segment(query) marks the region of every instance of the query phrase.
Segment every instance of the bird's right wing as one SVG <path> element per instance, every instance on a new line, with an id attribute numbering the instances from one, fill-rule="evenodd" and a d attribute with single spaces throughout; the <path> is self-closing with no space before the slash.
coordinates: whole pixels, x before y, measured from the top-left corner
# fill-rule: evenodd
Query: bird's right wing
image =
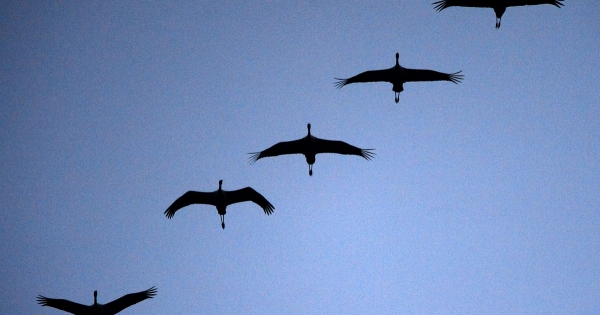
<path id="1" fill-rule="evenodd" d="M 348 155 L 355 155 L 363 157 L 367 160 L 371 160 L 374 156 L 375 153 L 371 152 L 374 149 L 362 149 L 354 146 L 342 141 L 321 139 L 315 137 L 316 153 L 334 153 Z"/>
<path id="2" fill-rule="evenodd" d="M 48 306 L 73 314 L 80 315 L 84 315 L 90 313 L 90 307 L 88 306 L 73 302 L 63 299 L 57 299 L 49 298 L 39 295 L 38 295 L 37 299 L 37 303 L 43 306 Z"/>
<path id="3" fill-rule="evenodd" d="M 550 4 L 555 6 L 559 8 L 565 4 L 561 3 L 564 0 L 509 0 L 507 1 L 506 2 L 506 6 L 520 6 L 533 5 Z"/>
<path id="4" fill-rule="evenodd" d="M 176 211 L 182 208 L 192 204 L 204 204 L 215 205 L 214 200 L 214 196 L 212 192 L 211 193 L 192 191 L 188 191 L 171 204 L 164 213 L 169 219 L 173 217 Z"/>
<path id="5" fill-rule="evenodd" d="M 415 69 L 404 68 L 404 77 L 406 82 L 429 81 L 448 81 L 452 82 L 456 84 L 460 83 L 464 76 L 460 73 L 461 71 L 454 73 L 444 73 L 431 70 L 427 70 Z"/>
<path id="6" fill-rule="evenodd" d="M 233 191 L 226 191 L 227 203 L 230 204 L 247 201 L 251 201 L 259 205 L 267 215 L 273 214 L 274 206 L 270 202 L 259 193 L 249 186 L 245 188 Z"/>
<path id="7" fill-rule="evenodd" d="M 280 142 L 260 152 L 256 152 L 250 153 L 249 163 L 251 164 L 262 158 L 288 154 L 302 154 L 303 144 L 304 138 L 292 141 Z"/>
<path id="8" fill-rule="evenodd" d="M 122 297 L 104 305 L 104 309 L 105 313 L 112 314 L 116 314 L 126 308 L 142 301 L 149 298 L 153 298 L 156 294 L 157 290 L 154 286 L 149 289 L 144 291 L 129 294 L 122 296 Z"/>
<path id="9" fill-rule="evenodd" d="M 437 11 L 440 11 L 444 9 L 452 6 L 471 7 L 487 8 L 491 8 L 492 6 L 489 2 L 478 0 L 443 0 L 432 3 Z"/>
<path id="10" fill-rule="evenodd" d="M 337 80 L 334 84 L 338 89 L 348 84 L 355 83 L 378 82 L 391 82 L 393 79 L 393 73 L 392 69 L 387 69 L 366 71 L 350 78 L 344 79 L 334 78 Z"/>

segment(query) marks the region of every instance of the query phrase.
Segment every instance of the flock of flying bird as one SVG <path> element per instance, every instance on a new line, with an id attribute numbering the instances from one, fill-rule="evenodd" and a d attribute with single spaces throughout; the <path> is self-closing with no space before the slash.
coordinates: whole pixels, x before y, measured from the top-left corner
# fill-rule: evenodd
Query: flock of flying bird
<path id="1" fill-rule="evenodd" d="M 315 162 L 315 154 L 330 153 L 361 156 L 368 161 L 374 157 L 373 149 L 362 149 L 341 141 L 321 139 L 311 135 L 311 125 L 307 124 L 308 132 L 307 136 L 297 140 L 280 142 L 262 151 L 251 153 L 249 160 L 251 164 L 263 158 L 289 154 L 303 154 L 309 166 L 309 175 L 312 176 L 312 167 Z M 164 213 L 170 220 L 179 209 L 194 204 L 205 204 L 215 206 L 221 218 L 221 227 L 225 228 L 224 218 L 227 206 L 240 202 L 251 201 L 260 206 L 267 215 L 273 214 L 274 207 L 269 201 L 251 187 L 230 191 L 222 190 L 222 180 L 220 180 L 218 190 L 211 192 L 188 191 L 172 203 Z M 352 83 L 381 82 L 388 82 L 393 85 L 392 89 L 395 93 L 395 102 L 399 103 L 399 95 L 403 90 L 403 83 L 408 82 L 437 81 L 448 81 L 457 84 L 464 78 L 460 71 L 453 73 L 442 73 L 437 71 L 405 68 L 399 65 L 399 54 L 396 52 L 396 65 L 388 69 L 366 71 L 346 79 L 336 79 L 335 86 L 339 88 Z M 97 304 L 97 291 L 94 291 L 94 303 L 90 306 L 77 303 L 68 300 L 49 298 L 39 295 L 36 301 L 43 306 L 49 306 L 70 313 L 80 315 L 111 315 L 116 314 L 126 308 L 156 295 L 157 289 L 153 286 L 149 290 L 128 294 L 107 304 Z M 441 0 L 433 3 L 437 12 L 453 6 L 485 8 L 492 8 L 496 15 L 496 29 L 500 28 L 501 19 L 507 7 L 531 5 L 549 4 L 561 8 L 563 0 Z"/>

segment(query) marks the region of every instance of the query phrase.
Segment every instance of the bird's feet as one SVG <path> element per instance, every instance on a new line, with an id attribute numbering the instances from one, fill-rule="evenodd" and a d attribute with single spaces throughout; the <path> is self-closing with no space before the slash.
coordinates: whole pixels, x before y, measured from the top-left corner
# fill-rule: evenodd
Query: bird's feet
<path id="1" fill-rule="evenodd" d="M 225 224 L 223 222 L 222 224 L 222 229 L 226 228 L 225 227 Z"/>

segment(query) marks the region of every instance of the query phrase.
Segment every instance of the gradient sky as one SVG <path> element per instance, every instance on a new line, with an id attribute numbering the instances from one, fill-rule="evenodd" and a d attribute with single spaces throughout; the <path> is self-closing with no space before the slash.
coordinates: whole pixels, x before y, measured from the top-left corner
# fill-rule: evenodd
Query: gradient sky
<path id="1" fill-rule="evenodd" d="M 35 303 L 37 294 L 91 305 L 94 290 L 98 290 L 100 304 L 156 285 L 159 295 L 125 310 L 121 314 L 600 314 L 600 7 L 593 0 L 567 1 L 561 9 L 549 5 L 507 9 L 498 31 L 493 10 L 452 8 L 437 13 L 429 1 L 265 2 L 255 5 L 232 1 L 163 3 L 154 1 L 71 2 L 67 1 L 4 1 L 0 8 L 0 205 L 4 212 L 0 224 L 0 314 L 66 314 Z M 303 156 L 282 156 L 247 165 L 248 152 L 260 151 L 276 143 L 304 137 L 309 122 L 316 137 L 345 141 L 361 148 L 375 148 L 376 158 L 370 162 L 355 156 L 318 155 L 311 178 Z M 187 190 L 215 191 L 221 178 L 226 191 L 251 186 L 265 196 L 276 208 L 270 217 L 252 202 L 229 206 L 223 231 L 215 207 L 196 205 L 183 209 L 169 221 L 162 212 Z M 367 70 L 393 67 L 397 51 L 402 66 L 447 72 L 464 71 L 464 82 L 406 83 L 397 105 L 389 83 L 356 84 L 334 89 L 334 77 L 346 78 Z"/>

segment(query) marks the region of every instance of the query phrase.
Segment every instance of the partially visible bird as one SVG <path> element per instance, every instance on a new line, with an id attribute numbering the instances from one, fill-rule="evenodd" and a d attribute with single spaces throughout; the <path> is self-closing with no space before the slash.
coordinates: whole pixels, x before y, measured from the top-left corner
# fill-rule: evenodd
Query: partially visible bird
<path id="1" fill-rule="evenodd" d="M 446 8 L 453 6 L 487 8 L 493 8 L 496 15 L 496 28 L 500 29 L 501 19 L 507 7 L 533 5 L 550 4 L 559 8 L 564 5 L 561 0 L 484 0 L 486 1 L 478 0 L 442 0 L 433 3 L 437 11 L 441 11 Z"/>
<path id="2" fill-rule="evenodd" d="M 128 294 L 107 304 L 101 304 L 97 303 L 97 291 L 94 291 L 94 303 L 90 306 L 77 303 L 68 300 L 48 298 L 40 295 L 37 298 L 37 303 L 43 306 L 49 306 L 72 314 L 81 315 L 114 315 L 126 308 L 149 298 L 153 298 L 156 294 L 157 290 L 154 286 L 149 289 L 141 292 Z"/>
<path id="3" fill-rule="evenodd" d="M 369 160 L 374 157 L 373 149 L 361 149 L 351 145 L 342 141 L 328 140 L 318 138 L 311 135 L 311 125 L 310 122 L 307 126 L 308 130 L 308 135 L 303 138 L 296 140 L 284 142 L 280 142 L 260 152 L 253 152 L 249 159 L 251 164 L 262 158 L 288 154 L 301 154 L 305 155 L 306 161 L 309 165 L 309 175 L 312 176 L 312 167 L 316 159 L 315 155 L 321 153 L 334 153 L 348 155 L 357 155 Z"/>
<path id="4" fill-rule="evenodd" d="M 226 213 L 226 207 L 229 205 L 240 202 L 251 201 L 260 206 L 267 215 L 273 214 L 274 206 L 259 193 L 249 186 L 238 190 L 230 191 L 222 190 L 222 184 L 223 180 L 219 180 L 219 189 L 213 192 L 208 192 L 188 191 L 180 197 L 167 208 L 164 213 L 169 219 L 173 217 L 176 211 L 191 204 L 206 204 L 216 206 L 216 207 L 221 218 L 222 228 L 225 229 L 224 216 Z"/>
<path id="5" fill-rule="evenodd" d="M 347 79 L 334 78 L 339 80 L 333 84 L 339 89 L 348 84 L 355 83 L 378 82 L 389 82 L 393 84 L 392 90 L 395 92 L 395 102 L 399 103 L 399 95 L 403 90 L 403 84 L 406 82 L 433 81 L 449 81 L 457 84 L 463 79 L 463 75 L 459 74 L 463 71 L 448 74 L 430 70 L 413 69 L 405 68 L 399 65 L 399 53 L 396 53 L 396 63 L 394 67 L 387 69 L 367 71 Z"/>

